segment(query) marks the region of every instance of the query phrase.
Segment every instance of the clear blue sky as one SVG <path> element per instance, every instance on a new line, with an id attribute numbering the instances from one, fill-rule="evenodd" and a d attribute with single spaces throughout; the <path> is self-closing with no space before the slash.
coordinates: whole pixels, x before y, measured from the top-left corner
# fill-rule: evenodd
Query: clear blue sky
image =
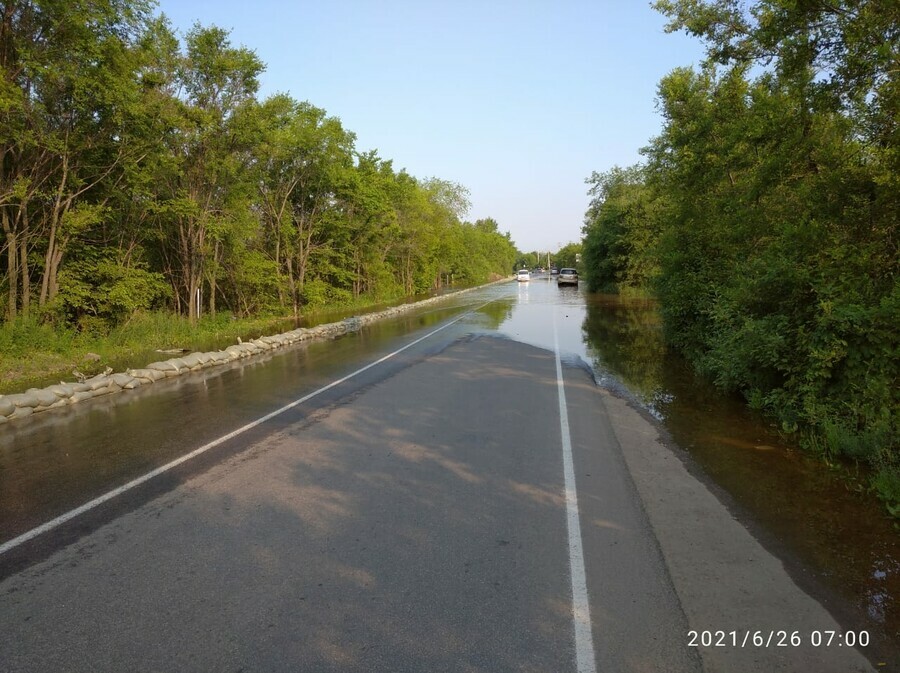
<path id="1" fill-rule="evenodd" d="M 655 103 L 658 80 L 675 67 L 697 64 L 703 56 L 699 42 L 683 35 L 663 33 L 665 19 L 644 0 L 550 0 L 532 1 L 494 0 L 162 0 L 158 6 L 182 35 L 197 21 L 231 30 L 232 43 L 253 49 L 268 67 L 261 79 L 260 99 L 280 91 L 324 109 L 357 135 L 357 150 L 372 150 L 418 178 L 439 177 L 468 187 L 472 204 L 468 220 L 492 216 L 523 250 L 555 250 L 560 244 L 580 240 L 583 217 L 588 201 L 584 180 L 593 172 L 638 162 L 640 148 L 661 129 Z"/>

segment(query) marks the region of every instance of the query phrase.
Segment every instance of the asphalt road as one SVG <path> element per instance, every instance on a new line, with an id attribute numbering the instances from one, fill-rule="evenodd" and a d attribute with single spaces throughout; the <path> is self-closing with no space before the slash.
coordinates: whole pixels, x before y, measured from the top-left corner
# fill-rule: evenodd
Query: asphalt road
<path id="1" fill-rule="evenodd" d="M 125 495 L 53 544 L 53 531 L 21 547 L 37 549 L 0 583 L 0 671 L 801 671 L 862 671 L 873 669 L 853 647 L 813 645 L 815 634 L 842 629 L 822 606 L 799 589 L 782 567 L 659 439 L 655 427 L 621 400 L 598 388 L 584 369 L 560 364 L 556 353 L 506 339 L 455 334 L 453 338 L 400 362 L 383 375 L 359 376 L 308 410 L 298 406 L 230 441 L 191 471 L 163 478 L 137 495 Z M 578 563 L 582 563 L 587 611 L 579 607 Z M 566 484 L 566 448 L 571 449 L 573 484 Z M 580 530 L 572 531 L 572 509 L 575 501 Z M 707 636 L 720 645 L 702 646 Z"/>

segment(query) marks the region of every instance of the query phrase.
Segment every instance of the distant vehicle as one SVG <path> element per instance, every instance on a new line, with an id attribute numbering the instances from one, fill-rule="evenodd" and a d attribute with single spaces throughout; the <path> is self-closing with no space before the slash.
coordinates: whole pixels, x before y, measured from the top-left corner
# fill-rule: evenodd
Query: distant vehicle
<path id="1" fill-rule="evenodd" d="M 558 286 L 569 285 L 578 286 L 578 275 L 576 269 L 572 268 L 563 268 L 559 270 L 557 281 Z"/>
<path id="2" fill-rule="evenodd" d="M 560 270 L 555 267 L 554 267 L 550 269 L 550 274 L 553 275 L 558 275 Z"/>
<path id="3" fill-rule="evenodd" d="M 526 269 L 522 269 L 517 272 L 517 280 L 521 282 L 530 280 L 530 271 Z"/>

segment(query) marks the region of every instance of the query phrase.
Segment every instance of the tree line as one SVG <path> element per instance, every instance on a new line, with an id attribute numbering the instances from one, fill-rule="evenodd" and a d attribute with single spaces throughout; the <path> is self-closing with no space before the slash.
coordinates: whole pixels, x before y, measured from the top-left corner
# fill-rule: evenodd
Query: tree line
<path id="1" fill-rule="evenodd" d="M 530 269 L 544 267 L 551 268 L 576 267 L 582 247 L 581 242 L 571 242 L 559 248 L 556 252 L 542 251 L 534 251 L 526 253 L 519 253 L 515 263 L 515 268 L 526 268 Z"/>
<path id="2" fill-rule="evenodd" d="M 740 391 L 752 406 L 776 416 L 785 432 L 798 432 L 803 443 L 830 457 L 840 455 L 872 464 L 876 487 L 900 515 L 900 453 L 898 439 L 900 286 L 898 282 L 898 222 L 900 184 L 900 4 L 861 0 L 796 3 L 782 0 L 660 0 L 655 6 L 669 18 L 668 31 L 684 30 L 706 42 L 707 58 L 701 68 L 677 68 L 659 82 L 658 105 L 664 120 L 662 131 L 643 151 L 643 164 L 593 174 L 588 180 L 592 199 L 584 221 L 584 255 L 591 288 L 639 287 L 651 290 L 659 298 L 667 341 L 724 389 Z"/>
<path id="3" fill-rule="evenodd" d="M 512 270 L 517 253 L 513 243 L 492 218 L 467 223 L 468 191 L 444 179 L 416 179 L 373 151 L 358 151 L 354 134 L 324 110 L 284 94 L 259 99 L 259 77 L 265 66 L 252 49 L 232 45 L 227 30 L 197 24 L 181 39 L 149 0 L 8 0 L 0 3 L 0 221 L 3 232 L 0 271 L 6 322 L 28 317 L 103 332 L 141 310 L 166 309 L 188 317 L 225 310 L 239 316 L 299 312 L 305 308 L 364 299 L 378 300 L 427 291 L 451 283 L 475 283 Z"/>

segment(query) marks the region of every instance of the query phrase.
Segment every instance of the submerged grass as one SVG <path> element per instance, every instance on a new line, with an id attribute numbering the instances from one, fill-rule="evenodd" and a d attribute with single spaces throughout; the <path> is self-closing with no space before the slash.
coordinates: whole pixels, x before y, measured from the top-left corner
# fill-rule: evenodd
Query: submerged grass
<path id="1" fill-rule="evenodd" d="M 859 490 L 867 490 L 880 499 L 889 513 L 896 519 L 900 519 L 900 456 L 896 447 L 895 436 L 886 425 L 861 431 L 852 431 L 834 422 L 825 422 L 819 427 L 802 429 L 797 433 L 801 447 L 827 464 L 843 470 L 849 482 L 862 486 Z"/>

